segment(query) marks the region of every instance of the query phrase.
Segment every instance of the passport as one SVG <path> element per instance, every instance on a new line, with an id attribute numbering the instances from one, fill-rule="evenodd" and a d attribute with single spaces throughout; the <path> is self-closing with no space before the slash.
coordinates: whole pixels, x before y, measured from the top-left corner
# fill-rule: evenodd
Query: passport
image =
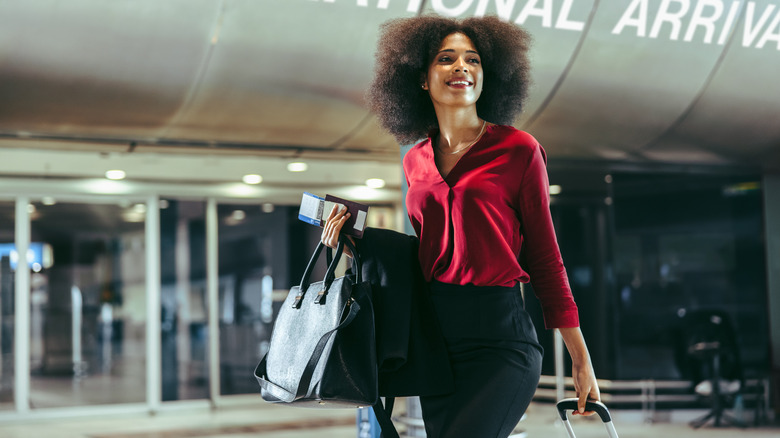
<path id="1" fill-rule="evenodd" d="M 366 220 L 369 207 L 368 205 L 348 200 L 331 195 L 328 195 L 324 198 L 308 192 L 304 192 L 300 206 L 298 218 L 307 223 L 318 226 L 323 227 L 334 205 L 342 206 L 346 206 L 351 215 L 346 221 L 342 229 L 342 233 L 358 238 L 362 238 L 364 230 L 366 226 Z"/>

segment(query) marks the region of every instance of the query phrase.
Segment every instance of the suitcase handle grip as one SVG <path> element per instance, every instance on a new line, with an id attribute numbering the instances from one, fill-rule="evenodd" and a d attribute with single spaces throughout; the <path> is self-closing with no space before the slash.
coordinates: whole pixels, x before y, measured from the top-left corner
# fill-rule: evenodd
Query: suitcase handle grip
<path id="1" fill-rule="evenodd" d="M 607 407 L 602 402 L 588 400 L 586 403 L 586 411 L 592 411 L 596 412 L 604 423 L 611 422 L 611 416 Z M 560 416 L 563 421 L 567 421 L 567 410 L 575 411 L 578 410 L 578 398 L 569 398 L 561 400 L 557 404 L 557 408 Z"/>

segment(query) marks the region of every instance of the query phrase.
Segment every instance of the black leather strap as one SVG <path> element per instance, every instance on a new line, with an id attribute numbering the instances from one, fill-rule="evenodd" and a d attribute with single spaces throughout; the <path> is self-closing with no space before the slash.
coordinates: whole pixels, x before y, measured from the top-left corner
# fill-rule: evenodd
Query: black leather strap
<path id="1" fill-rule="evenodd" d="M 360 283 L 362 278 L 361 267 L 361 262 L 359 256 L 359 254 L 351 240 L 347 237 L 343 236 L 340 236 L 340 244 L 343 240 L 344 245 L 349 249 L 352 255 L 352 269 L 357 275 L 356 279 L 356 283 Z M 329 248 L 326 252 L 326 261 L 328 266 L 332 265 L 333 260 L 333 256 Z"/>
<path id="2" fill-rule="evenodd" d="M 296 393 L 293 393 L 271 382 L 266 379 L 267 369 L 267 353 L 255 369 L 255 376 L 260 386 L 281 401 L 289 403 L 306 396 L 315 369 L 321 357 L 325 347 L 330 338 L 335 332 L 351 323 L 355 318 L 360 310 L 360 305 L 355 301 L 351 301 L 349 314 L 337 327 L 323 335 L 316 346 L 302 374 Z"/>
<path id="3" fill-rule="evenodd" d="M 319 256 L 325 246 L 322 242 L 320 242 L 314 252 L 309 262 L 301 280 L 300 287 L 302 293 L 305 293 L 310 284 L 310 277 Z M 325 278 L 325 282 L 328 287 L 335 277 L 335 270 L 342 254 L 344 243 L 340 240 L 338 245 L 335 259 L 329 263 Z"/>
<path id="4" fill-rule="evenodd" d="M 319 242 L 309 262 L 301 280 L 299 287 L 299 294 L 296 298 L 293 304 L 293 308 L 299 308 L 310 285 L 310 277 L 318 258 L 325 246 L 322 242 Z M 339 241 L 337 248 L 336 258 L 329 262 L 323 283 L 324 287 L 323 294 L 326 294 L 335 277 L 335 271 L 343 251 L 344 245 L 342 241 Z M 319 304 L 322 299 L 318 299 L 315 303 Z M 329 249 L 326 253 L 330 254 Z"/>
<path id="5" fill-rule="evenodd" d="M 391 416 L 394 405 L 395 398 L 391 397 L 386 397 L 384 407 L 380 398 L 372 408 L 382 431 L 380 437 L 383 438 L 400 438 L 398 433 L 392 421 Z"/>

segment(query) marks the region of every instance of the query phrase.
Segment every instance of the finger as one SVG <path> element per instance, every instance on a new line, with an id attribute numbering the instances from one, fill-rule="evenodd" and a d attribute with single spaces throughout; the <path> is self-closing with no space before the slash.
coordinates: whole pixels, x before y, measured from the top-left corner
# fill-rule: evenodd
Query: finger
<path id="1" fill-rule="evenodd" d="M 589 391 L 580 391 L 578 403 L 578 408 L 579 414 L 584 414 L 586 409 L 586 404 L 588 397 Z"/>
<path id="2" fill-rule="evenodd" d="M 332 221 L 330 229 L 330 235 L 331 241 L 335 247 L 338 243 L 342 228 L 351 214 L 347 213 L 348 214 L 344 215 L 337 220 Z"/>
<path id="3" fill-rule="evenodd" d="M 321 236 L 321 242 L 325 245 L 332 248 L 333 247 L 331 241 L 331 236 L 329 223 L 326 223 L 323 228 L 323 230 Z"/>
<path id="4" fill-rule="evenodd" d="M 587 398 L 586 401 L 601 401 L 599 392 L 598 387 L 594 385 L 591 389 Z M 594 411 L 587 410 L 587 405 L 585 405 L 585 412 L 574 412 L 575 416 L 576 415 L 590 416 L 596 414 L 598 412 Z M 581 395 L 580 398 L 581 400 Z M 579 407 L 579 402 L 578 405 Z"/>
<path id="5" fill-rule="evenodd" d="M 332 220 L 330 221 L 329 226 L 330 224 L 332 230 L 336 232 L 336 234 L 338 234 L 346 221 L 349 217 L 350 215 L 351 214 L 347 213 L 346 214 L 337 216 Z"/>
<path id="6" fill-rule="evenodd" d="M 338 235 L 338 231 L 334 232 L 334 228 L 335 222 L 339 222 L 331 219 L 324 225 L 322 234 L 321 239 L 322 243 L 331 248 L 335 248 Z"/>
<path id="7" fill-rule="evenodd" d="M 331 212 L 335 211 L 335 214 L 332 214 L 331 220 L 335 220 L 340 219 L 347 211 L 348 210 L 346 206 L 338 205 L 340 204 L 335 204 Z"/>
<path id="8" fill-rule="evenodd" d="M 335 204 L 328 215 L 324 220 L 325 223 L 331 222 L 340 218 L 346 210 L 346 208 L 343 208 L 337 204 Z"/>
<path id="9" fill-rule="evenodd" d="M 345 206 L 343 209 L 334 215 L 333 212 L 330 216 L 324 227 L 321 241 L 327 246 L 331 248 L 336 248 L 342 228 L 347 219 L 352 215 L 349 213 L 343 214 L 347 210 Z"/>
<path id="10" fill-rule="evenodd" d="M 326 225 L 335 221 L 339 220 L 347 210 L 346 207 L 340 209 L 338 205 L 334 205 L 328 217 L 325 221 Z"/>
<path id="11" fill-rule="evenodd" d="M 601 401 L 600 393 L 599 389 L 597 385 L 594 385 L 591 389 L 588 399 L 592 401 Z M 594 411 L 587 411 L 586 410 L 585 415 L 593 415 L 597 413 Z"/>
<path id="12" fill-rule="evenodd" d="M 330 221 L 332 219 L 339 213 L 339 209 L 337 204 L 334 204 L 332 208 L 326 221 Z"/>

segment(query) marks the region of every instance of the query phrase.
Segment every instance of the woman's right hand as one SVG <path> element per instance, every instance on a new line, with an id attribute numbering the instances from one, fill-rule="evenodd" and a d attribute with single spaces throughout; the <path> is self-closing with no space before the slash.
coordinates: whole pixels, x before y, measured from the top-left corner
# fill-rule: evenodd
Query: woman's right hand
<path id="1" fill-rule="evenodd" d="M 340 233 L 343 226 L 350 215 L 347 211 L 347 207 L 345 206 L 334 205 L 328 217 L 324 226 L 321 238 L 321 242 L 325 245 L 331 248 L 336 248 L 338 244 Z M 352 255 L 348 248 L 344 248 L 344 253 L 351 258 Z"/>

